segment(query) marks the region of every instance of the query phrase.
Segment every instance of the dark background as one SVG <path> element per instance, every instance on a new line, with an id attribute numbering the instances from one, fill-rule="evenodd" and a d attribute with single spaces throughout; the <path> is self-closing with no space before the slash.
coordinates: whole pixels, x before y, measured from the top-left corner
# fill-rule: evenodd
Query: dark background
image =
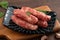
<path id="1" fill-rule="evenodd" d="M 9 6 L 13 6 L 12 5 L 20 7 L 25 6 L 33 7 L 37 7 L 45 5 L 48 5 L 51 9 L 57 13 L 57 18 L 60 22 L 60 0 L 6 0 L 9 2 Z M 49 40 L 55 40 L 57 39 L 54 39 L 54 35 L 50 35 L 49 38 Z M 4 9 L 0 7 L 0 11 L 5 12 L 7 10 L 4 10 Z M 2 1 L 4 0 L 0 0 L 1 1 Z M 60 39 L 59 38 L 59 40 L 60 40 Z"/>

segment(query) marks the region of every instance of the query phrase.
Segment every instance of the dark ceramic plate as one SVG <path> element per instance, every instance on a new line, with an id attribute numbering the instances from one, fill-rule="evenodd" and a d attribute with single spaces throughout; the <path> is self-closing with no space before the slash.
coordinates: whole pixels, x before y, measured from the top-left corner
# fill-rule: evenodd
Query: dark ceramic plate
<path id="1" fill-rule="evenodd" d="M 47 15 L 50 15 L 52 17 L 50 21 L 48 23 L 48 27 L 46 28 L 39 27 L 37 30 L 28 30 L 21 27 L 20 27 L 13 22 L 12 23 L 11 17 L 13 14 L 13 10 L 18 8 L 20 7 L 11 6 L 9 6 L 6 13 L 4 18 L 3 25 L 4 25 L 8 28 L 16 31 L 19 32 L 27 34 L 46 34 L 53 33 L 53 28 L 55 23 L 56 17 L 56 13 L 52 11 L 46 11 Z M 20 9 L 21 9 L 22 8 L 20 8 Z"/>

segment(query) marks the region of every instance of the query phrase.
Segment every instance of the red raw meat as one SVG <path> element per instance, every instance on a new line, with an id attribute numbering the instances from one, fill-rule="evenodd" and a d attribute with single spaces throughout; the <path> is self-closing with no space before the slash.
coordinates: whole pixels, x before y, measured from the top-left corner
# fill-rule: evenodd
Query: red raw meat
<path id="1" fill-rule="evenodd" d="M 20 26 L 20 27 L 25 28 L 31 30 L 35 30 L 39 27 L 37 25 L 33 25 L 19 18 L 14 15 L 11 17 L 11 18 L 13 22 Z"/>
<path id="2" fill-rule="evenodd" d="M 37 17 L 41 20 L 45 21 L 49 21 L 51 18 L 51 16 L 49 16 L 42 12 L 40 12 L 36 10 L 29 7 L 22 7 L 22 9 L 24 9 L 26 11 L 32 12 L 30 13 Z"/>
<path id="3" fill-rule="evenodd" d="M 48 22 L 51 18 L 51 16 L 47 15 L 42 12 L 40 12 L 36 10 L 29 7 L 23 7 L 20 9 L 14 9 L 13 13 L 15 14 L 13 16 L 12 14 L 11 20 L 12 18 L 12 21 L 21 27 L 24 28 L 32 30 L 36 30 L 38 27 L 39 26 L 44 28 L 45 26 L 45 29 L 48 25 L 47 20 Z M 28 11 L 28 15 L 27 13 Z M 35 25 L 36 24 L 38 25 Z"/>
<path id="4" fill-rule="evenodd" d="M 24 10 L 16 9 L 14 11 L 14 15 L 15 15 L 28 22 L 32 24 L 34 24 L 38 22 L 38 18 L 30 14 L 31 15 L 27 15 L 27 14 Z"/>
<path id="5" fill-rule="evenodd" d="M 49 24 L 45 21 L 39 20 L 37 24 L 42 27 L 45 27 L 45 29 L 48 25 Z"/>

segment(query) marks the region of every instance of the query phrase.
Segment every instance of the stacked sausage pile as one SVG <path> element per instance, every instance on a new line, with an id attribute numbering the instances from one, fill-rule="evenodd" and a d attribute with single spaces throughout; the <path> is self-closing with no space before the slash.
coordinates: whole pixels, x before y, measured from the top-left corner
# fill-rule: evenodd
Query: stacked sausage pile
<path id="1" fill-rule="evenodd" d="M 38 24 L 40 27 L 44 27 L 43 28 L 48 26 L 47 20 L 48 22 L 51 18 L 51 16 L 47 15 L 42 12 L 40 12 L 36 10 L 29 7 L 23 7 L 20 9 L 14 9 L 13 13 L 15 14 L 13 16 L 12 14 L 11 20 L 12 18 L 12 21 L 23 28 L 25 28 L 31 30 L 36 30 L 38 28 Z"/>

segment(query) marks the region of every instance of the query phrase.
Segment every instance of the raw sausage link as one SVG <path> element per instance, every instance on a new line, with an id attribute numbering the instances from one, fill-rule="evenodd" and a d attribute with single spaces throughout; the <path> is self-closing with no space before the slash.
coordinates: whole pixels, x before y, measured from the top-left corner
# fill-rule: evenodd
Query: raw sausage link
<path id="1" fill-rule="evenodd" d="M 29 11 L 34 15 L 40 19 L 44 21 L 47 21 L 51 19 L 51 16 L 48 16 L 42 12 L 37 11 L 34 9 L 29 8 Z"/>
<path id="2" fill-rule="evenodd" d="M 45 14 L 42 12 L 36 11 L 36 10 L 29 7 L 23 7 L 27 12 L 27 9 L 30 13 L 31 11 L 31 15 L 32 14 L 40 19 L 44 21 L 49 21 L 51 18 L 52 17 Z"/>
<path id="3" fill-rule="evenodd" d="M 20 9 L 15 9 L 14 12 L 15 15 L 28 22 L 32 24 L 34 24 L 38 22 L 38 18 L 30 14 L 31 15 L 27 15 L 25 11 L 24 13 L 24 9 L 22 12 Z"/>
<path id="4" fill-rule="evenodd" d="M 47 25 L 49 24 L 45 21 L 39 20 L 37 24 L 40 26 L 45 27 L 49 26 Z"/>
<path id="5" fill-rule="evenodd" d="M 20 27 L 32 30 L 35 30 L 39 27 L 37 25 L 33 25 L 28 23 L 28 22 L 25 21 L 20 19 L 21 18 L 17 18 L 17 17 L 13 15 L 11 18 L 13 22 L 20 26 Z"/>
<path id="6" fill-rule="evenodd" d="M 23 9 L 25 13 L 26 12 L 28 11 L 28 8 L 24 7 L 22 7 L 21 9 L 23 12 Z"/>

